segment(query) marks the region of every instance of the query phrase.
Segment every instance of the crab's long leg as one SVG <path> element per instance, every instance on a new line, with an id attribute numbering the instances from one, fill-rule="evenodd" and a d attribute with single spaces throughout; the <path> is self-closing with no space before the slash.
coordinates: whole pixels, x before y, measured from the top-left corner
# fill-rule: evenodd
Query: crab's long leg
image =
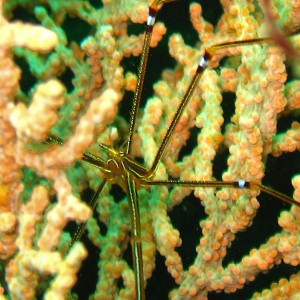
<path id="1" fill-rule="evenodd" d="M 242 180 L 236 181 L 190 181 L 174 180 L 169 180 L 156 181 L 146 180 L 141 180 L 141 184 L 148 186 L 166 186 L 173 187 L 177 186 L 188 187 L 198 187 L 205 188 L 209 187 L 220 188 L 224 187 L 233 188 L 259 190 L 274 197 L 287 203 L 297 205 L 295 206 L 300 206 L 300 203 L 296 201 L 292 198 L 284 194 L 264 185 L 257 183 Z"/>
<path id="2" fill-rule="evenodd" d="M 75 242 L 80 241 L 83 235 L 86 228 L 86 222 L 82 222 L 84 223 L 80 223 L 77 227 L 70 243 L 67 247 L 68 248 L 64 251 L 64 255 L 68 254 L 68 253 Z M 107 182 L 108 181 L 104 179 L 99 186 L 96 192 L 88 203 L 88 204 L 91 208 L 94 211 L 98 200 Z"/>
<path id="3" fill-rule="evenodd" d="M 136 89 L 134 95 L 132 108 L 131 112 L 129 130 L 129 134 L 125 153 L 128 154 L 130 153 L 133 135 L 135 131 L 137 115 L 139 109 L 141 97 L 143 89 L 144 82 L 147 65 L 148 61 L 150 47 L 151 37 L 152 39 L 153 26 L 154 26 L 157 14 L 162 5 L 168 2 L 172 2 L 169 0 L 156 0 L 149 6 L 149 13 L 145 32 L 145 36 L 143 46 L 140 63 L 138 71 L 137 84 Z"/>
<path id="4" fill-rule="evenodd" d="M 139 208 L 137 196 L 137 192 L 135 182 L 131 173 L 128 170 L 126 173 L 126 179 L 127 193 L 130 213 L 131 227 L 131 242 L 133 263 L 135 279 L 135 283 L 136 299 L 139 300 L 145 300 L 144 279 L 143 269 L 142 250 L 141 228 L 140 219 Z"/>
<path id="5" fill-rule="evenodd" d="M 229 42 L 222 43 L 214 45 L 206 50 L 198 65 L 196 72 L 174 116 L 165 136 L 162 141 L 152 165 L 147 174 L 148 178 L 152 175 L 156 169 L 159 162 L 162 156 L 175 129 L 179 122 L 184 110 L 191 98 L 198 83 L 202 76 L 204 71 L 207 67 L 212 56 L 218 51 L 222 49 L 230 48 L 235 47 L 252 45 L 254 44 L 271 43 L 272 39 L 268 37 L 263 38 L 258 38 L 246 40 Z M 289 37 L 298 34 L 299 34 L 300 29 L 285 36 Z"/>

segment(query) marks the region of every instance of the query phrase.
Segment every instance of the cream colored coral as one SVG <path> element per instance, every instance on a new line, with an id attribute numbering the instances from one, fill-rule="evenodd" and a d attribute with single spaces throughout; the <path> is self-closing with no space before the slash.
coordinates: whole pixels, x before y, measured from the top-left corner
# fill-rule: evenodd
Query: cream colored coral
<path id="1" fill-rule="evenodd" d="M 15 46 L 25 47 L 34 51 L 40 51 L 44 52 L 50 50 L 58 44 L 58 39 L 57 35 L 53 32 L 41 26 L 34 25 L 30 24 L 25 24 L 22 22 L 16 22 L 14 23 L 8 23 L 4 26 L 0 26 L 0 48 L 9 48 Z"/>
<path id="2" fill-rule="evenodd" d="M 15 106 L 10 115 L 10 119 L 11 123 L 15 128 L 17 135 L 20 140 L 27 141 L 27 140 L 42 141 L 46 139 L 52 126 L 56 123 L 58 118 L 57 111 L 61 105 L 65 102 L 64 96 L 65 88 L 58 80 L 51 80 L 47 82 L 39 85 L 34 93 L 32 101 L 28 109 L 24 103 L 20 103 Z"/>

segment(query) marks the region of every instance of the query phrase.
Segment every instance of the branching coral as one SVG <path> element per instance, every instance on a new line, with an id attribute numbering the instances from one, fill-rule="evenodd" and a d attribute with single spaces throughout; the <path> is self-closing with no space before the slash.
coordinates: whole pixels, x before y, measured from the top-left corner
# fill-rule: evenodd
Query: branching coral
<path id="1" fill-rule="evenodd" d="M 126 142 L 131 94 L 136 84 L 136 75 L 125 68 L 135 61 L 127 59 L 141 55 L 143 34 L 132 34 L 147 18 L 149 2 L 142 0 L 119 1 L 47 0 L 26 1 L 12 0 L 1 3 L 0 36 L 0 173 L 0 253 L 3 271 L 2 298 L 33 299 L 37 295 L 45 294 L 45 299 L 63 299 L 75 297 L 71 290 L 77 280 L 76 276 L 83 260 L 88 256 L 96 260 L 98 265 L 98 278 L 90 295 L 92 299 L 133 299 L 135 294 L 133 269 L 127 254 L 130 238 L 130 222 L 127 199 L 109 184 L 103 191 L 97 205 L 94 219 L 84 196 L 97 189 L 103 178 L 100 170 L 81 161 L 84 152 L 88 151 L 104 159 L 105 155 L 97 143 L 120 147 Z M 260 183 L 268 171 L 269 155 L 279 156 L 286 152 L 294 153 L 293 160 L 297 159 L 299 144 L 299 123 L 295 121 L 299 109 L 299 80 L 289 78 L 284 51 L 275 44 L 230 48 L 220 51 L 213 57 L 210 67 L 204 74 L 173 135 L 167 150 L 155 174 L 155 179 L 179 178 L 183 180 L 212 180 L 223 172 L 222 179 L 226 181 L 243 179 Z M 241 233 L 257 221 L 255 217 L 265 199 L 257 198 L 259 190 L 242 191 L 236 189 L 190 188 L 150 187 L 138 191 L 142 231 L 144 275 L 148 281 L 147 298 L 165 299 L 168 292 L 159 292 L 165 282 L 155 283 L 160 256 L 164 257 L 164 262 L 174 284 L 169 287 L 171 299 L 207 299 L 209 293 L 220 292 L 232 293 L 245 287 L 247 283 L 283 262 L 288 265 L 298 266 L 300 257 L 299 234 L 299 207 L 287 207 L 281 212 L 276 229 L 265 239 L 256 243 L 258 233 L 254 232 L 242 256 L 231 258 L 230 253 L 237 245 L 234 238 L 243 238 Z M 223 13 L 214 25 L 204 19 L 206 9 L 195 3 L 190 6 L 191 22 L 199 39 L 193 47 L 184 42 L 185 36 L 173 32 L 169 40 L 169 52 L 176 62 L 176 66 L 163 72 L 161 79 L 153 85 L 154 94 L 142 108 L 137 121 L 138 127 L 133 138 L 132 156 L 150 167 L 173 114 L 189 84 L 205 47 L 222 42 L 253 38 L 267 35 L 263 12 L 257 1 L 228 1 L 222 0 Z M 268 290 L 254 294 L 253 299 L 280 299 L 284 295 L 296 299 L 299 293 L 298 272 L 288 280 L 280 280 Z M 282 28 L 288 31 L 299 25 L 298 1 L 283 4 L 274 0 L 273 12 Z M 64 254 L 70 242 L 69 225 L 87 221 L 88 235 L 93 245 L 88 253 L 81 243 L 75 243 L 68 254 Z M 157 23 L 154 29 L 152 46 L 156 46 L 166 32 L 165 25 Z M 188 224 L 193 218 L 196 224 L 196 238 L 181 229 L 183 223 Z M 293 174 L 294 199 L 300 201 L 300 182 L 295 170 Z M 64 145 L 44 144 L 50 134 L 65 139 Z M 174 3 L 163 9 L 174 20 L 177 15 L 171 10 L 180 4 Z M 294 121 L 279 132 L 281 119 Z M 229 101 L 233 102 L 229 118 L 224 112 Z M 299 39 L 296 35 L 292 41 L 297 52 L 299 47 Z M 222 159 L 227 161 L 220 172 L 218 162 Z M 272 199 L 271 209 L 279 203 L 279 199 Z M 18 20 L 19 9 L 23 14 L 23 20 Z M 280 181 L 291 181 L 285 175 Z M 84 32 L 74 37 L 73 31 Z M 35 83 L 24 84 L 25 78 Z M 97 258 L 92 256 L 93 248 L 97 253 Z M 192 253 L 192 260 L 184 253 Z M 149 69 L 154 68 L 154 63 L 150 62 Z M 195 197 L 187 198 L 193 191 Z"/>

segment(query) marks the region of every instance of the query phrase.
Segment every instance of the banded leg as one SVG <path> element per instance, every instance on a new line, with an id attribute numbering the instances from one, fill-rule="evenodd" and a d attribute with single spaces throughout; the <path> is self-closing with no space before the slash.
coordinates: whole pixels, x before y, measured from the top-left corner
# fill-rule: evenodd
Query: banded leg
<path id="1" fill-rule="evenodd" d="M 137 196 L 137 192 L 135 182 L 130 173 L 131 172 L 127 172 L 126 180 L 128 200 L 130 212 L 131 228 L 131 242 L 134 272 L 135 276 L 135 281 L 136 299 L 141 300 L 145 300 L 145 289 L 143 268 L 142 249 L 141 227 L 140 220 L 139 208 Z"/>

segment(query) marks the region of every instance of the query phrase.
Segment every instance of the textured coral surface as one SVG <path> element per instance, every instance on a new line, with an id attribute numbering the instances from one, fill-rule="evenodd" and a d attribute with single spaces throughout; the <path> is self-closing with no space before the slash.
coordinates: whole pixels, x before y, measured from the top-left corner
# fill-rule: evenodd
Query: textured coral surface
<path id="1" fill-rule="evenodd" d="M 100 143 L 122 150 L 127 140 L 130 113 L 139 59 L 142 51 L 144 24 L 147 18 L 149 3 L 145 0 L 67 0 L 0 0 L 0 238 L 1 280 L 0 299 L 78 299 L 134 299 L 135 293 L 130 242 L 130 220 L 127 195 L 116 185 L 118 181 L 107 184 L 98 200 L 94 214 L 88 204 L 104 177 L 100 169 L 81 161 L 84 152 L 88 151 L 105 160 L 108 154 L 99 147 Z M 138 190 L 142 234 L 146 299 L 299 299 L 300 223 L 300 208 L 283 202 L 269 195 L 262 195 L 259 190 L 163 187 L 151 187 Z M 287 57 L 279 36 L 274 43 L 222 49 L 214 55 L 180 121 L 153 179 L 212 180 L 262 182 L 300 202 L 299 152 L 300 136 L 299 112 L 300 100 L 299 64 L 298 58 Z M 269 36 L 274 22 L 287 33 L 296 29 L 300 22 L 299 1 L 247 1 L 227 0 L 192 3 L 183 0 L 164 5 L 155 25 L 145 87 L 130 155 L 149 169 L 174 113 L 192 78 L 204 49 L 217 43 Z M 80 242 L 76 242 L 65 256 L 77 223 L 87 222 L 87 231 Z M 64 139 L 63 145 L 45 143 L 50 135 Z M 295 52 L 299 52 L 299 36 L 290 38 Z"/>

